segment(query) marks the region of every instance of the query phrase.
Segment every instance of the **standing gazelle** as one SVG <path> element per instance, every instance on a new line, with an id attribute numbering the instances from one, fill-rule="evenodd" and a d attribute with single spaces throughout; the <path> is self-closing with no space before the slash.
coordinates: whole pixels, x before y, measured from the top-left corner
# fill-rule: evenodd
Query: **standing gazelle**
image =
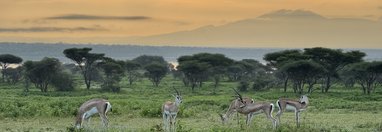
<path id="1" fill-rule="evenodd" d="M 307 95 L 302 95 L 298 101 L 297 100 L 285 99 L 280 99 L 276 102 L 279 109 L 278 113 L 276 115 L 278 120 L 278 124 L 280 124 L 280 117 L 283 113 L 284 111 L 289 110 L 294 110 L 295 112 L 295 116 L 297 127 L 301 126 L 300 125 L 300 112 L 305 110 L 308 106 L 309 102 Z"/>
<path id="2" fill-rule="evenodd" d="M 108 125 L 108 119 L 106 115 L 107 112 L 112 110 L 110 102 L 104 99 L 92 99 L 88 101 L 87 101 L 81 105 L 78 111 L 76 119 L 75 126 L 77 129 L 81 128 L 84 121 L 85 119 L 89 124 L 90 117 L 95 114 L 97 113 L 99 114 L 101 119 L 104 126 L 105 127 L 109 126 Z"/>
<path id="3" fill-rule="evenodd" d="M 272 123 L 273 128 L 277 127 L 276 126 L 276 119 L 273 118 L 272 114 L 274 109 L 274 105 L 273 103 L 263 102 L 260 103 L 256 102 L 258 103 L 248 104 L 244 106 L 246 107 L 239 108 L 238 112 L 239 111 L 244 114 L 247 114 L 247 118 L 246 121 L 247 125 L 250 125 L 253 117 L 253 115 L 258 115 L 256 114 L 264 113 L 266 116 Z"/>
<path id="4" fill-rule="evenodd" d="M 163 104 L 162 109 L 163 118 L 164 124 L 164 130 L 167 131 L 176 131 L 176 117 L 179 110 L 179 107 L 182 102 L 182 98 L 179 92 L 174 88 L 175 92 L 176 90 L 176 95 L 172 95 L 175 97 L 175 102 L 168 101 Z"/>
<path id="5" fill-rule="evenodd" d="M 261 103 L 247 102 L 235 89 L 234 90 L 238 96 L 237 95 L 239 101 L 237 101 L 237 112 L 247 115 L 246 122 L 247 125 L 250 125 L 254 114 L 256 115 L 263 112 L 269 120 L 271 120 L 273 128 L 276 127 L 276 119 L 274 119 L 272 115 L 274 107 L 275 106 L 271 103 L 263 102 Z M 225 117 L 226 116 L 221 116 L 224 122 Z"/>

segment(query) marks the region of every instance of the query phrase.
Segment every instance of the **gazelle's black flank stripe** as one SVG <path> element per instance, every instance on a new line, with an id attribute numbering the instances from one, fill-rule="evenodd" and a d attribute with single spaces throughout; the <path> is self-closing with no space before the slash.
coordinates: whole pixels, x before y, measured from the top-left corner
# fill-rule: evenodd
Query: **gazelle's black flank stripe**
<path id="1" fill-rule="evenodd" d="M 106 113 L 108 105 L 108 103 L 105 103 L 105 107 L 104 112 Z"/>
<path id="2" fill-rule="evenodd" d="M 271 106 L 271 108 L 270 108 L 269 112 L 272 116 L 273 107 L 272 103 Z"/>

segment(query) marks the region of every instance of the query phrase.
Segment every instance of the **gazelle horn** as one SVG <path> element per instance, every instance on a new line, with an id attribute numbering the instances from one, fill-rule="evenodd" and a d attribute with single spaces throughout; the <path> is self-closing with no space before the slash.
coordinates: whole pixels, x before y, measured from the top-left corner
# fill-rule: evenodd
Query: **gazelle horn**
<path id="1" fill-rule="evenodd" d="M 243 100 L 241 95 L 236 89 L 232 88 L 238 96 L 240 100 L 243 104 L 245 104 Z"/>
<path id="2" fill-rule="evenodd" d="M 180 94 L 175 87 L 172 88 L 176 91 L 177 95 L 181 95 Z"/>

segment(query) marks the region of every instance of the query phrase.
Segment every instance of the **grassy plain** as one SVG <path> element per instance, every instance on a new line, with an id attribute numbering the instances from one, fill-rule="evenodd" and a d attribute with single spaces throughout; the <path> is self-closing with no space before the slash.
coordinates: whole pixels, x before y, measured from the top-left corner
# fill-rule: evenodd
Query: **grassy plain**
<path id="1" fill-rule="evenodd" d="M 78 107 L 85 101 L 92 98 L 108 98 L 112 105 L 113 111 L 108 114 L 110 121 L 110 126 L 107 131 L 160 131 L 162 122 L 160 108 L 163 102 L 168 100 L 172 100 L 173 86 L 179 89 L 183 96 L 183 103 L 178 118 L 178 131 L 282 131 L 299 131 L 303 132 L 320 131 L 340 131 L 365 132 L 382 131 L 382 94 L 379 89 L 371 95 L 362 95 L 360 88 L 346 89 L 336 85 L 329 93 L 324 94 L 317 90 L 310 97 L 310 105 L 307 110 L 301 114 L 302 127 L 298 128 L 295 127 L 294 116 L 293 112 L 286 113 L 282 118 L 282 126 L 277 129 L 272 130 L 270 121 L 266 119 L 264 114 L 257 115 L 250 127 L 245 126 L 244 115 L 239 115 L 240 121 L 238 125 L 235 114 L 227 125 L 222 125 L 218 113 L 224 113 L 233 97 L 234 94 L 231 88 L 236 87 L 238 83 L 230 82 L 222 82 L 216 93 L 213 93 L 213 85 L 207 81 L 202 88 L 197 88 L 194 93 L 188 87 L 184 87 L 180 81 L 175 80 L 171 77 L 166 77 L 159 87 L 153 87 L 149 81 L 144 79 L 130 86 L 126 81 L 121 82 L 122 89 L 121 93 L 108 93 L 99 91 L 99 85 L 94 85 L 90 91 L 84 89 L 84 86 L 78 85 L 76 91 L 68 92 L 56 92 L 52 90 L 47 93 L 42 93 L 37 89 L 31 89 L 29 93 L 25 93 L 23 84 L 9 85 L 4 83 L 0 84 L 0 131 L 71 131 L 74 123 L 74 118 Z M 257 101 L 265 101 L 274 103 L 279 97 L 298 98 L 298 95 L 291 92 L 284 93 L 280 88 L 273 88 L 266 91 L 256 91 L 250 90 L 242 94 L 253 98 Z M 107 130 L 101 127 L 100 117 L 94 116 L 84 131 L 105 131 Z M 275 115 L 278 109 L 276 108 L 272 115 Z"/>

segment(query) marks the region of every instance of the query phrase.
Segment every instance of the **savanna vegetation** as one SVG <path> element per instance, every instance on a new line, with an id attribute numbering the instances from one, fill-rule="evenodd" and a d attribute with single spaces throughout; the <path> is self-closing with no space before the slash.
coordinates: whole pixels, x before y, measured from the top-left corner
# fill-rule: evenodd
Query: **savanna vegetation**
<path id="1" fill-rule="evenodd" d="M 178 117 L 177 131 L 310 131 L 382 131 L 382 111 L 382 92 L 381 88 L 382 76 L 382 63 L 378 61 L 366 62 L 362 59 L 366 54 L 358 51 L 345 51 L 318 47 L 299 50 L 287 50 L 266 54 L 264 58 L 266 65 L 250 58 L 242 60 L 234 60 L 221 54 L 203 53 L 178 57 L 178 66 L 170 64 L 160 56 L 153 56 L 143 55 L 131 60 L 116 60 L 101 53 L 92 53 L 90 48 L 73 48 L 67 49 L 62 53 L 74 62 L 71 64 L 63 64 L 56 58 L 45 58 L 39 61 L 25 61 L 14 55 L 0 55 L 0 63 L 2 67 L 2 79 L 0 83 L 0 130 L 5 131 L 74 131 L 74 120 L 78 107 L 84 102 L 93 98 L 104 98 L 110 101 L 113 108 L 112 112 L 108 113 L 110 124 L 109 129 L 102 128 L 99 117 L 94 116 L 88 126 L 80 131 L 163 131 L 161 109 L 161 105 L 168 100 L 173 100 L 174 88 L 182 92 L 183 100 Z M 272 130 L 272 126 L 263 114 L 256 115 L 250 127 L 246 126 L 243 115 L 233 116 L 228 124 L 223 125 L 218 114 L 226 111 L 235 94 L 231 88 L 236 88 L 245 96 L 250 97 L 257 101 L 274 103 L 279 97 L 296 99 L 302 94 L 309 94 L 310 102 L 308 109 L 301 114 L 301 127 L 297 128 L 294 122 L 294 112 L 285 113 L 282 117 L 282 126 Z M 22 64 L 19 68 L 8 67 L 9 64 Z"/>

